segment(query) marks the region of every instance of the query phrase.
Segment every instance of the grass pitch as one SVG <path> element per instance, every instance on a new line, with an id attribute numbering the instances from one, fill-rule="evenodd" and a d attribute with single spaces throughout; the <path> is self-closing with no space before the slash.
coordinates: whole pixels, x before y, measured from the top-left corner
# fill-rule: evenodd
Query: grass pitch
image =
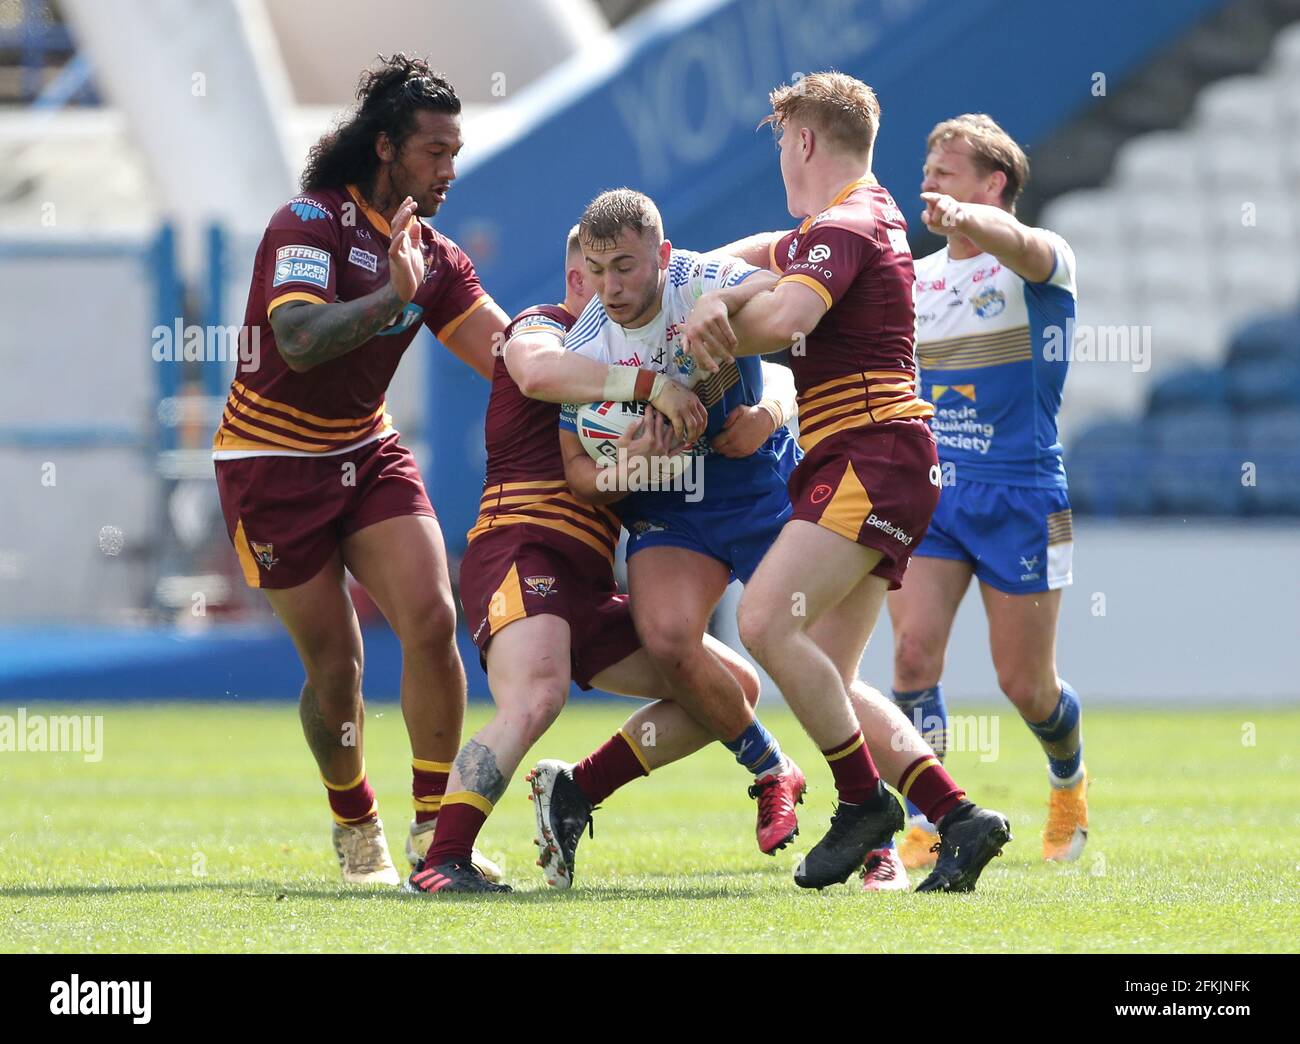
<path id="1" fill-rule="evenodd" d="M 328 810 L 292 706 L 227 704 L 68 706 L 66 713 L 104 714 L 104 758 L 88 764 L 80 754 L 0 753 L 0 950 L 80 952 L 299 951 L 774 951 L 925 952 L 992 951 L 1289 951 L 1300 934 L 1300 709 L 1085 710 L 1092 830 L 1084 858 L 1069 867 L 1041 864 L 1038 844 L 1047 794 L 1043 756 L 1008 707 L 984 708 L 1002 716 L 997 760 L 955 752 L 948 764 L 974 799 L 1008 813 L 1016 838 L 971 895 L 861 895 L 856 882 L 820 893 L 803 893 L 790 879 L 797 858 L 825 829 L 834 799 L 828 771 L 790 714 L 769 708 L 763 718 L 810 776 L 801 838 L 774 859 L 757 853 L 746 777 L 719 746 L 628 786 L 596 814 L 596 838 L 582 841 L 575 890 L 560 894 L 547 889 L 533 861 L 531 806 L 518 776 L 489 823 L 480 847 L 503 864 L 518 893 L 511 897 L 421 899 L 385 889 L 344 889 L 330 848 Z M 408 753 L 400 712 L 395 704 L 373 704 L 367 718 L 367 760 L 398 867 L 409 809 Z M 625 716 L 625 704 L 573 704 L 532 754 L 576 760 L 609 736 Z M 485 707 L 471 708 L 466 736 L 485 719 Z"/>

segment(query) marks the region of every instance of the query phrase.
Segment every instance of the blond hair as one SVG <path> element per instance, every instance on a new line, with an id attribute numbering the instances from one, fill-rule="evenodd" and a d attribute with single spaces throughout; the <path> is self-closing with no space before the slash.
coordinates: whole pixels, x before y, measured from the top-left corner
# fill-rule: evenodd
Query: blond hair
<path id="1" fill-rule="evenodd" d="M 927 151 L 960 140 L 968 145 L 972 160 L 985 175 L 999 170 L 1006 176 L 1006 183 L 1001 194 L 1002 204 L 1014 212 L 1015 204 L 1029 178 L 1029 162 L 1023 150 L 989 115 L 982 113 L 967 113 L 937 124 L 927 137 Z"/>
<path id="2" fill-rule="evenodd" d="M 873 88 L 853 77 L 837 71 L 824 71 L 803 76 L 791 84 L 783 84 L 770 92 L 769 99 L 773 112 L 759 124 L 771 124 L 775 131 L 792 123 L 811 126 L 822 133 L 835 145 L 854 154 L 864 154 L 873 147 L 879 126 L 881 109 Z"/>
<path id="3" fill-rule="evenodd" d="M 602 192 L 589 203 L 578 225 L 579 236 L 582 243 L 600 250 L 609 249 L 617 240 L 622 229 L 631 229 L 639 235 L 648 236 L 657 244 L 663 242 L 663 226 L 661 216 L 654 202 L 643 193 L 627 188 L 619 188 Z"/>

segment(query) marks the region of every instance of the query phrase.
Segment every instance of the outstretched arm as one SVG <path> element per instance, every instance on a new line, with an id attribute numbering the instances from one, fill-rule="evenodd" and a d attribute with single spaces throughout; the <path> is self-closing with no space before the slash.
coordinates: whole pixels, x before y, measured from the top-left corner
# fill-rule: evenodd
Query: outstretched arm
<path id="1" fill-rule="evenodd" d="M 921 218 L 929 230 L 945 237 L 960 235 L 970 240 L 979 249 L 992 255 L 1031 284 L 1044 282 L 1051 277 L 1056 264 L 1056 251 L 1053 242 L 1044 231 L 1024 225 L 1012 214 L 996 206 L 959 202 L 946 194 L 927 192 L 920 195 L 927 204 Z"/>
<path id="2" fill-rule="evenodd" d="M 491 381 L 494 362 L 494 348 L 498 345 L 510 320 L 494 301 L 489 300 L 486 304 L 478 308 L 464 320 L 446 340 L 444 344 L 453 354 L 487 380 Z"/>

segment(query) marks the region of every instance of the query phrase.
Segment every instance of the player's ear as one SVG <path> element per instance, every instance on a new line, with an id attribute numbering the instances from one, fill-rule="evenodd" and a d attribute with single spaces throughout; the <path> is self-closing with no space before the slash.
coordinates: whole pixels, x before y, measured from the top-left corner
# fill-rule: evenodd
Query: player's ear
<path id="1" fill-rule="evenodd" d="M 392 142 L 386 131 L 382 131 L 376 136 L 375 143 L 375 151 L 377 156 L 384 162 L 392 162 L 395 158 L 395 150 Z"/>
<path id="2" fill-rule="evenodd" d="M 672 246 L 670 240 L 666 239 L 660 244 L 658 251 L 658 267 L 662 270 L 666 270 L 670 262 Z"/>
<path id="3" fill-rule="evenodd" d="M 1007 181 L 1006 173 L 995 169 L 986 181 L 986 188 L 994 201 L 996 201 L 996 205 L 1001 205 L 1002 200 Z"/>
<path id="4" fill-rule="evenodd" d="M 800 129 L 800 140 L 803 154 L 802 158 L 806 161 L 810 160 L 816 147 L 816 141 L 815 134 L 812 128 L 808 127 L 804 127 Z"/>

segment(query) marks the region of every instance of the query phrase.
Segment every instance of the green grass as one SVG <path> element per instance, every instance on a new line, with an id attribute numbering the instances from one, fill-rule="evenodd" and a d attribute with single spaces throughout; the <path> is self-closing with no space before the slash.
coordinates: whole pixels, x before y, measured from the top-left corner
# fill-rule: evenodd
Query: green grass
<path id="1" fill-rule="evenodd" d="M 975 754 L 954 754 L 948 764 L 975 799 L 1009 814 L 1017 838 L 986 872 L 975 895 L 862 895 L 855 883 L 818 894 L 801 892 L 789 877 L 800 852 L 825 829 L 833 798 L 828 772 L 790 715 L 770 709 L 764 720 L 808 772 L 812 789 L 803 810 L 803 842 L 772 859 L 757 853 L 745 776 L 717 746 L 627 787 L 597 814 L 595 840 L 583 839 L 577 887 L 565 895 L 547 890 L 533 862 L 531 805 L 518 778 L 487 826 L 481 847 L 504 864 L 518 892 L 512 897 L 420 899 L 381 889 L 344 889 L 337 881 L 325 801 L 291 706 L 177 705 L 69 708 L 105 716 L 103 760 L 92 765 L 76 754 L 0 753 L 0 951 L 884 951 L 1282 951 L 1295 949 L 1300 910 L 1300 709 L 1087 711 L 1092 831 L 1084 859 L 1070 866 L 1043 865 L 1037 848 L 1047 794 L 1042 757 L 1029 734 L 1002 707 L 1000 757 L 986 764 Z M 406 737 L 396 706 L 372 706 L 367 723 L 368 764 L 398 859 L 409 806 Z M 620 705 L 574 705 L 533 753 L 575 760 L 606 738 L 623 718 Z M 467 735 L 486 715 L 481 705 L 471 712 Z M 1246 722 L 1254 725 L 1255 746 L 1242 744 Z"/>

